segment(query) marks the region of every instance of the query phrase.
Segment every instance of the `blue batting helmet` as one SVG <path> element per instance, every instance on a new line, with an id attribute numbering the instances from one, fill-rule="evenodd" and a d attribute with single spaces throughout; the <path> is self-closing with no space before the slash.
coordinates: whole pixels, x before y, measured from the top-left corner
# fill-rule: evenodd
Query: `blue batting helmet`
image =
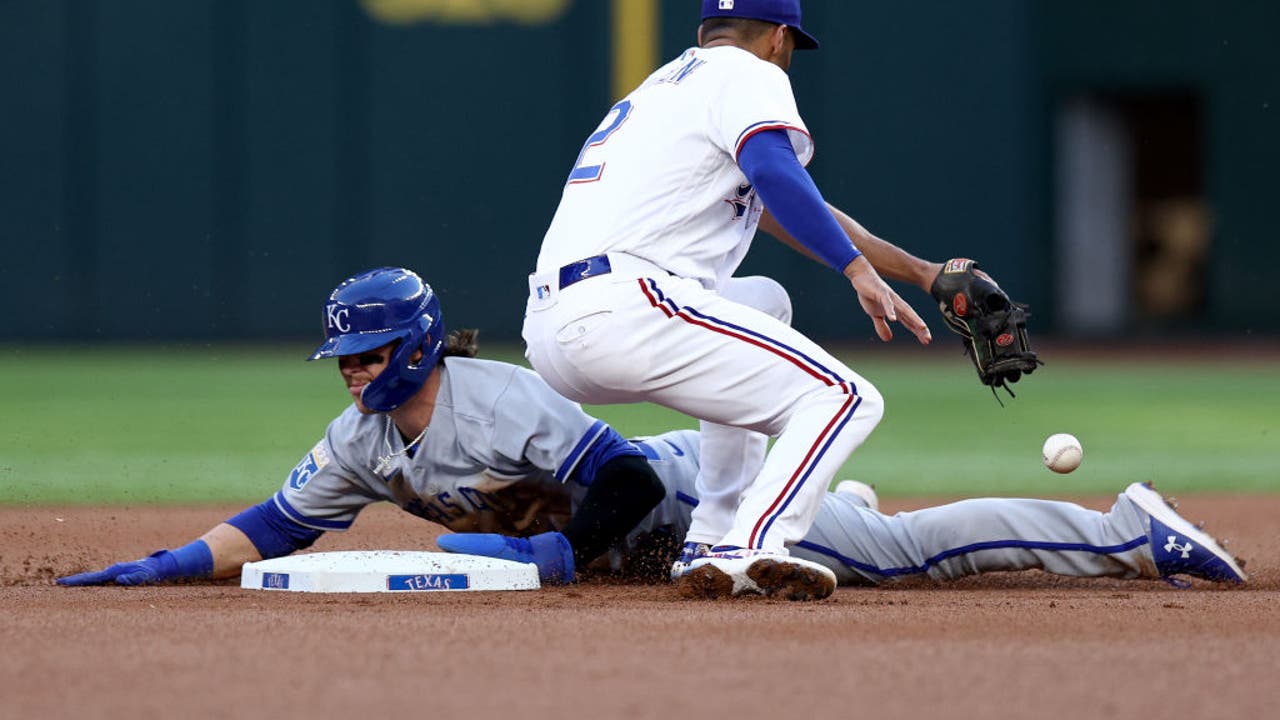
<path id="1" fill-rule="evenodd" d="M 363 353 L 398 340 L 384 371 L 363 389 L 361 399 L 366 407 L 379 412 L 387 412 L 400 406 L 423 386 L 443 352 L 445 332 L 439 300 L 431 288 L 415 273 L 407 269 L 384 267 L 363 272 L 344 281 L 334 289 L 324 304 L 325 340 L 308 360 Z M 422 357 L 416 364 L 410 361 L 416 350 L 422 351 Z"/>

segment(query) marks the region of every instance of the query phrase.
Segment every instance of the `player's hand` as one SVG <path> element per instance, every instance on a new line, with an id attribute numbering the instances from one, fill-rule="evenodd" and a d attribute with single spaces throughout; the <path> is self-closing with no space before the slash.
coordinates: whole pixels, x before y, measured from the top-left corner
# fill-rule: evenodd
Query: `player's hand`
<path id="1" fill-rule="evenodd" d="M 57 584 L 67 586 L 79 586 L 113 584 L 124 585 L 143 585 L 162 581 L 177 576 L 177 564 L 169 550 L 161 550 L 145 558 L 134 561 L 114 564 L 100 571 L 82 573 L 56 579 Z"/>
<path id="2" fill-rule="evenodd" d="M 898 322 L 914 334 L 921 344 L 929 344 L 932 338 L 930 330 L 916 311 L 889 286 L 882 279 L 864 256 L 859 256 L 843 270 L 857 294 L 861 306 L 872 320 L 878 336 L 882 341 L 890 341 L 893 336 L 889 323 Z"/>
<path id="3" fill-rule="evenodd" d="M 526 538 L 512 537 L 489 533 L 457 533 L 443 535 L 437 538 L 437 544 L 443 551 L 491 557 L 518 562 L 536 564 L 541 582 L 549 584 L 567 584 L 574 580 L 575 563 L 572 548 L 566 537 L 558 532 L 548 532 Z"/>

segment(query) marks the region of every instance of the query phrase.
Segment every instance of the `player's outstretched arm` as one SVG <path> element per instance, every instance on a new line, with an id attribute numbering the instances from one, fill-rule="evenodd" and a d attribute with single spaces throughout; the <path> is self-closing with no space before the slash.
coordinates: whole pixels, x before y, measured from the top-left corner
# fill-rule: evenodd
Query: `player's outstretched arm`
<path id="1" fill-rule="evenodd" d="M 238 573 L 244 563 L 261 559 L 259 553 L 242 531 L 222 522 L 194 542 L 172 550 L 164 549 L 138 560 L 114 564 L 102 570 L 58 578 L 57 584 L 69 586 L 117 584 L 122 585 L 141 585 L 181 579 L 212 578 L 228 577 Z"/>
<path id="2" fill-rule="evenodd" d="M 263 560 L 262 555 L 245 533 L 238 528 L 227 523 L 221 523 L 200 538 L 211 548 L 213 557 L 213 568 L 210 577 L 217 579 L 237 576 L 245 563 Z"/>
<path id="3" fill-rule="evenodd" d="M 761 227 L 803 253 L 844 274 L 850 281 L 864 310 L 872 319 L 878 336 L 886 341 L 893 337 L 888 322 L 901 322 L 923 345 L 931 341 L 931 334 L 914 309 L 886 284 L 878 272 L 881 262 L 896 275 L 906 276 L 909 255 L 872 236 L 846 215 L 840 214 L 849 224 L 844 224 L 821 195 L 810 177 L 801 165 L 786 134 L 779 130 L 766 130 L 743 141 L 738 157 L 739 167 L 755 188 L 766 209 L 761 221 Z M 860 236 L 870 242 L 865 250 L 857 241 Z"/>
<path id="4" fill-rule="evenodd" d="M 829 203 L 825 203 L 839 225 L 882 277 L 915 285 L 926 292 L 930 292 L 932 284 L 942 268 L 942 264 L 920 259 L 891 243 L 871 233 L 849 215 Z M 801 253 L 815 260 L 820 260 L 788 233 L 766 208 L 761 218 L 759 228 Z"/>

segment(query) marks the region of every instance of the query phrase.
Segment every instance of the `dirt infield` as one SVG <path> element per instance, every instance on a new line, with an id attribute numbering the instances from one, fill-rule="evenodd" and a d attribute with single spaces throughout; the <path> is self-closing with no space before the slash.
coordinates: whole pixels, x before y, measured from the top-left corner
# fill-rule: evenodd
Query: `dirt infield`
<path id="1" fill-rule="evenodd" d="M 670 586 L 627 586 L 600 580 L 535 592 L 390 595 L 311 595 L 240 590 L 236 583 L 135 588 L 60 588 L 51 579 L 185 542 L 240 508 L 0 509 L 0 718 L 521 718 L 946 718 L 1273 717 L 1280 700 L 1280 497 L 1193 497 L 1181 504 L 1184 515 L 1231 539 L 1233 549 L 1248 560 L 1253 583 L 1237 590 L 1200 584 L 1182 591 L 1160 582 L 1063 579 L 1037 572 L 986 576 L 943 586 L 918 584 L 872 589 L 843 588 L 825 602 L 805 603 L 752 599 L 723 602 L 684 602 Z M 389 507 L 369 509 L 349 533 L 323 537 L 315 550 L 384 548 L 434 550 L 432 526 Z M 910 500 L 884 502 L 888 512 L 929 504 Z M 1106 510 L 1111 498 L 1086 498 L 1083 504 Z"/>

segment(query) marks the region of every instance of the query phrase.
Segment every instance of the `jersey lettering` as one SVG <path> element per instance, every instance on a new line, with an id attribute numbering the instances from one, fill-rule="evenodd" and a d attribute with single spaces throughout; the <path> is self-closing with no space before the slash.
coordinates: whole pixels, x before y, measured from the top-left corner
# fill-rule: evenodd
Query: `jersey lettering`
<path id="1" fill-rule="evenodd" d="M 705 60 L 694 58 L 682 65 L 678 66 L 657 82 L 668 84 L 678 84 L 690 75 L 693 71 L 706 64 Z M 681 60 L 692 57 L 694 50 L 689 50 L 681 56 Z"/>
<path id="2" fill-rule="evenodd" d="M 451 496 L 449 492 L 443 492 L 435 496 L 435 502 L 446 508 L 449 515 L 454 518 L 462 516 L 466 511 L 450 500 Z"/>
<path id="3" fill-rule="evenodd" d="M 458 488 L 458 492 L 478 511 L 483 511 L 492 509 L 491 505 L 486 499 L 487 494 L 472 487 L 463 486 Z"/>
<path id="4" fill-rule="evenodd" d="M 582 164 L 588 151 L 605 143 L 613 133 L 617 131 L 626 120 L 632 110 L 632 103 L 628 100 L 623 100 L 611 108 L 605 119 L 612 116 L 613 120 L 589 137 L 581 150 L 574 167 L 569 176 L 568 184 L 578 184 L 594 182 L 600 179 L 604 171 L 605 163 L 586 166 Z"/>
<path id="5" fill-rule="evenodd" d="M 448 514 L 433 504 L 425 502 L 418 498 L 414 498 L 402 506 L 408 512 L 414 515 L 439 524 L 447 526 L 450 518 Z"/>

